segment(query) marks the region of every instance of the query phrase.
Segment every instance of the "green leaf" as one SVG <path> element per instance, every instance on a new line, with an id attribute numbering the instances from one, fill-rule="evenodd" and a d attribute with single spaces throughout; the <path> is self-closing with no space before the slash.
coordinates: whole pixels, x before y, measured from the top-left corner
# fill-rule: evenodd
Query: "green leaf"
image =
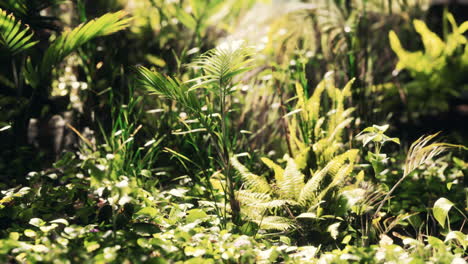
<path id="1" fill-rule="evenodd" d="M 24 232 L 25 236 L 30 237 L 31 237 L 31 238 L 36 236 L 36 232 L 30 229 L 28 229 L 24 230 Z"/>
<path id="2" fill-rule="evenodd" d="M 137 233 L 144 234 L 152 234 L 157 233 L 161 231 L 159 227 L 153 224 L 147 223 L 134 223 L 132 226 L 134 231 Z"/>
<path id="3" fill-rule="evenodd" d="M 29 224 L 30 224 L 37 227 L 43 226 L 46 222 L 39 218 L 32 218 L 31 220 L 30 218 Z"/>
<path id="4" fill-rule="evenodd" d="M 468 235 L 465 234 L 459 231 L 452 231 L 448 233 L 444 241 L 445 242 L 446 242 L 450 240 L 454 240 L 458 241 L 465 251 L 468 245 Z"/>
<path id="5" fill-rule="evenodd" d="M 63 219 L 57 219 L 49 222 L 52 223 L 59 223 L 64 225 L 67 226 L 69 225 L 69 222 L 67 220 Z"/>
<path id="6" fill-rule="evenodd" d="M 249 221 L 242 225 L 240 229 L 242 234 L 253 236 L 255 235 L 258 230 L 259 226 L 257 225 L 259 224 Z"/>
<path id="7" fill-rule="evenodd" d="M 332 238 L 336 240 L 338 236 L 339 232 L 338 229 L 341 223 L 339 222 L 333 224 L 329 226 L 328 226 L 327 230 L 330 234 Z"/>
<path id="8" fill-rule="evenodd" d="M 314 213 L 310 213 L 312 212 L 308 213 L 303 213 L 297 216 L 296 218 L 303 218 L 316 219 L 317 217 L 318 216 Z"/>
<path id="9" fill-rule="evenodd" d="M 437 200 L 434 205 L 433 212 L 434 216 L 440 225 L 444 228 L 445 226 L 445 221 L 447 217 L 449 211 L 454 204 L 450 201 L 447 199 L 442 197 Z"/>
<path id="10" fill-rule="evenodd" d="M 433 248 L 437 249 L 446 251 L 445 250 L 445 245 L 443 241 L 438 238 L 432 236 L 428 236 L 427 239 L 428 242 Z"/>
<path id="11" fill-rule="evenodd" d="M 344 237 L 342 241 L 342 244 L 348 245 L 352 238 L 352 236 L 350 235 L 348 235 Z"/>
<path id="12" fill-rule="evenodd" d="M 92 252 L 100 248 L 100 244 L 95 241 L 85 241 L 84 244 L 86 249 L 88 253 Z"/>
<path id="13" fill-rule="evenodd" d="M 109 35 L 122 30 L 129 26 L 130 18 L 125 18 L 127 13 L 123 11 L 112 13 L 108 13 L 98 18 L 78 26 L 71 31 L 67 31 L 63 33 L 52 43 L 46 51 L 41 64 L 41 77 L 47 77 L 50 73 L 53 67 L 62 61 L 67 56 L 81 46 L 92 39 L 102 36 Z"/>
<path id="14" fill-rule="evenodd" d="M 155 218 L 158 214 L 160 212 L 156 209 L 151 207 L 146 207 L 136 212 L 136 215 L 140 216 L 147 216 L 151 218 Z"/>
<path id="15" fill-rule="evenodd" d="M 30 48 L 38 43 L 38 41 L 31 41 L 34 34 L 27 25 L 24 25 L 11 14 L 8 15 L 6 11 L 0 9 L 0 45 L 6 48 L 10 53 L 14 55 L 18 53 L 22 52 Z"/>
<path id="16" fill-rule="evenodd" d="M 59 226 L 56 224 L 50 224 L 52 225 L 42 226 L 39 227 L 41 231 L 47 233 L 53 230 Z"/>
<path id="17" fill-rule="evenodd" d="M 203 210 L 199 209 L 191 209 L 193 210 L 189 210 L 187 215 L 186 218 L 186 222 L 189 223 L 195 222 L 196 220 L 203 219 L 207 218 L 208 216 Z"/>
<path id="18" fill-rule="evenodd" d="M 17 232 L 12 232 L 9 234 L 9 238 L 13 240 L 18 240 L 20 236 L 21 235 Z"/>

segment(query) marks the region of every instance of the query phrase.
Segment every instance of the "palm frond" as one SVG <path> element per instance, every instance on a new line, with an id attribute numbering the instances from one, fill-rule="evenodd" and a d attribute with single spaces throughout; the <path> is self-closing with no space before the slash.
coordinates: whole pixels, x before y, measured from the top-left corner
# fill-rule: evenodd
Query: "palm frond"
<path id="1" fill-rule="evenodd" d="M 180 82 L 176 79 L 168 76 L 165 76 L 160 73 L 152 71 L 142 66 L 138 66 L 134 68 L 136 73 L 136 77 L 138 85 L 142 87 L 151 93 L 166 97 L 182 105 L 192 111 L 199 111 L 200 107 L 199 101 L 194 93 L 190 91 L 188 87 Z"/>
<path id="2" fill-rule="evenodd" d="M 60 63 L 63 59 L 82 45 L 94 38 L 111 34 L 122 30 L 128 27 L 131 20 L 131 18 L 126 18 L 126 12 L 122 11 L 118 11 L 118 12 L 106 14 L 96 19 L 80 25 L 72 30 L 62 33 L 48 48 L 43 58 L 41 66 L 41 76 L 47 76 L 53 67 Z"/>
<path id="3" fill-rule="evenodd" d="M 260 176 L 256 175 L 252 173 L 233 156 L 230 160 L 233 167 L 238 171 L 245 183 L 249 190 L 253 191 L 254 192 L 267 193 L 271 192 L 271 188 L 269 184 L 266 179 Z"/>
<path id="4" fill-rule="evenodd" d="M 198 78 L 188 81 L 193 84 L 191 89 L 195 89 L 208 86 L 213 83 L 217 83 L 219 87 L 225 87 L 232 79 L 235 76 L 250 69 L 247 65 L 252 61 L 247 57 L 251 56 L 251 50 L 243 45 L 242 41 L 234 41 L 230 42 L 226 42 L 209 51 L 203 55 L 193 63 L 191 65 L 196 68 L 200 68 L 205 72 L 202 76 Z"/>
<path id="5" fill-rule="evenodd" d="M 25 51 L 33 46 L 39 42 L 37 41 L 32 41 L 34 34 L 30 29 L 28 25 L 24 25 L 11 14 L 7 14 L 5 10 L 0 9 L 0 45 L 4 47 L 13 55 Z"/>

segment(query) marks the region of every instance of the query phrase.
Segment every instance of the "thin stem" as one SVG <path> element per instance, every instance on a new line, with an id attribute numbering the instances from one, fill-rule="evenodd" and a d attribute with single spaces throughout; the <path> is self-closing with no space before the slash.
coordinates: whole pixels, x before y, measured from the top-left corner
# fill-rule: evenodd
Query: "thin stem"
<path id="1" fill-rule="evenodd" d="M 390 190 L 386 195 L 382 201 L 381 201 L 379 206 L 376 211 L 374 215 L 374 218 L 378 216 L 378 214 L 380 211 L 384 203 L 388 200 L 390 196 L 394 191 L 403 181 L 406 178 L 407 174 L 404 174 Z"/>
<path id="2" fill-rule="evenodd" d="M 289 155 L 293 158 L 293 154 L 290 139 L 290 134 L 288 125 L 286 120 L 284 117 L 287 113 L 283 98 L 282 92 L 280 88 L 279 83 L 280 82 L 276 81 L 276 85 L 278 94 L 280 101 L 280 107 L 282 111 L 282 116 L 281 118 L 285 134 L 288 151 Z"/>
<path id="3" fill-rule="evenodd" d="M 221 140 L 224 159 L 224 168 L 226 175 L 229 199 L 233 216 L 234 223 L 240 223 L 240 207 L 238 202 L 235 196 L 234 180 L 231 174 L 230 151 L 229 135 L 226 126 L 227 116 L 228 114 L 226 104 L 227 94 L 227 90 L 228 86 L 224 83 L 222 77 L 218 83 L 219 87 L 221 91 L 221 101 L 220 105 L 221 119 Z"/>
<path id="4" fill-rule="evenodd" d="M 19 88 L 19 80 L 18 76 L 16 63 L 14 57 L 12 60 L 12 68 L 13 74 L 15 85 L 15 86 L 18 90 L 17 89 L 18 95 L 19 96 L 21 96 L 21 92 Z"/>

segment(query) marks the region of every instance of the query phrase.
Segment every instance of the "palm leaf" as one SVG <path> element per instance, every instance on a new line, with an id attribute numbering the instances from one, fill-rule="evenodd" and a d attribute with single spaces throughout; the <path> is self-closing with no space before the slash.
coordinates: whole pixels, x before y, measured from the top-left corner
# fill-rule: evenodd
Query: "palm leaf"
<path id="1" fill-rule="evenodd" d="M 33 46 L 39 42 L 37 41 L 32 41 L 34 34 L 30 29 L 28 25 L 24 25 L 11 14 L 8 15 L 6 11 L 0 9 L 0 45 L 4 47 L 13 55 L 25 51 Z"/>
<path id="2" fill-rule="evenodd" d="M 190 83 L 194 83 L 191 89 L 195 89 L 208 86 L 213 83 L 217 83 L 219 87 L 225 87 L 232 79 L 235 76 L 250 69 L 250 67 L 247 67 L 251 60 L 247 59 L 251 54 L 251 50 L 245 47 L 241 41 L 233 41 L 224 43 L 209 51 L 203 55 L 193 63 L 191 65 L 196 68 L 201 68 L 204 72 L 203 76 L 189 81 Z"/>
<path id="3" fill-rule="evenodd" d="M 96 19 L 80 25 L 72 30 L 62 33 L 48 48 L 43 58 L 41 66 L 41 76 L 45 77 L 50 73 L 51 69 L 63 60 L 67 56 L 85 43 L 97 37 L 108 35 L 122 30 L 129 26 L 130 18 L 126 18 L 126 12 L 122 11 L 106 14 Z"/>
<path id="4" fill-rule="evenodd" d="M 142 66 L 138 66 L 134 68 L 136 75 L 138 85 L 142 87 L 151 93 L 157 94 L 168 98 L 181 104 L 185 107 L 192 111 L 198 111 L 200 108 L 199 102 L 196 96 L 193 92 L 189 91 L 189 88 L 185 85 L 180 83 L 177 79 L 165 76 L 157 72 L 154 72 Z"/>

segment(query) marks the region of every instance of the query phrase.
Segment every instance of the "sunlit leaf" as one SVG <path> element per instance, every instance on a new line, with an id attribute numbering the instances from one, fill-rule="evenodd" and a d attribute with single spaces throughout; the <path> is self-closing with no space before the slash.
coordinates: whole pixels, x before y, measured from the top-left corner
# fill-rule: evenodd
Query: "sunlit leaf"
<path id="1" fill-rule="evenodd" d="M 448 213 L 454 204 L 450 201 L 447 199 L 442 197 L 437 200 L 434 205 L 433 212 L 434 216 L 438 222 L 442 227 L 445 227 L 445 223 Z"/>

